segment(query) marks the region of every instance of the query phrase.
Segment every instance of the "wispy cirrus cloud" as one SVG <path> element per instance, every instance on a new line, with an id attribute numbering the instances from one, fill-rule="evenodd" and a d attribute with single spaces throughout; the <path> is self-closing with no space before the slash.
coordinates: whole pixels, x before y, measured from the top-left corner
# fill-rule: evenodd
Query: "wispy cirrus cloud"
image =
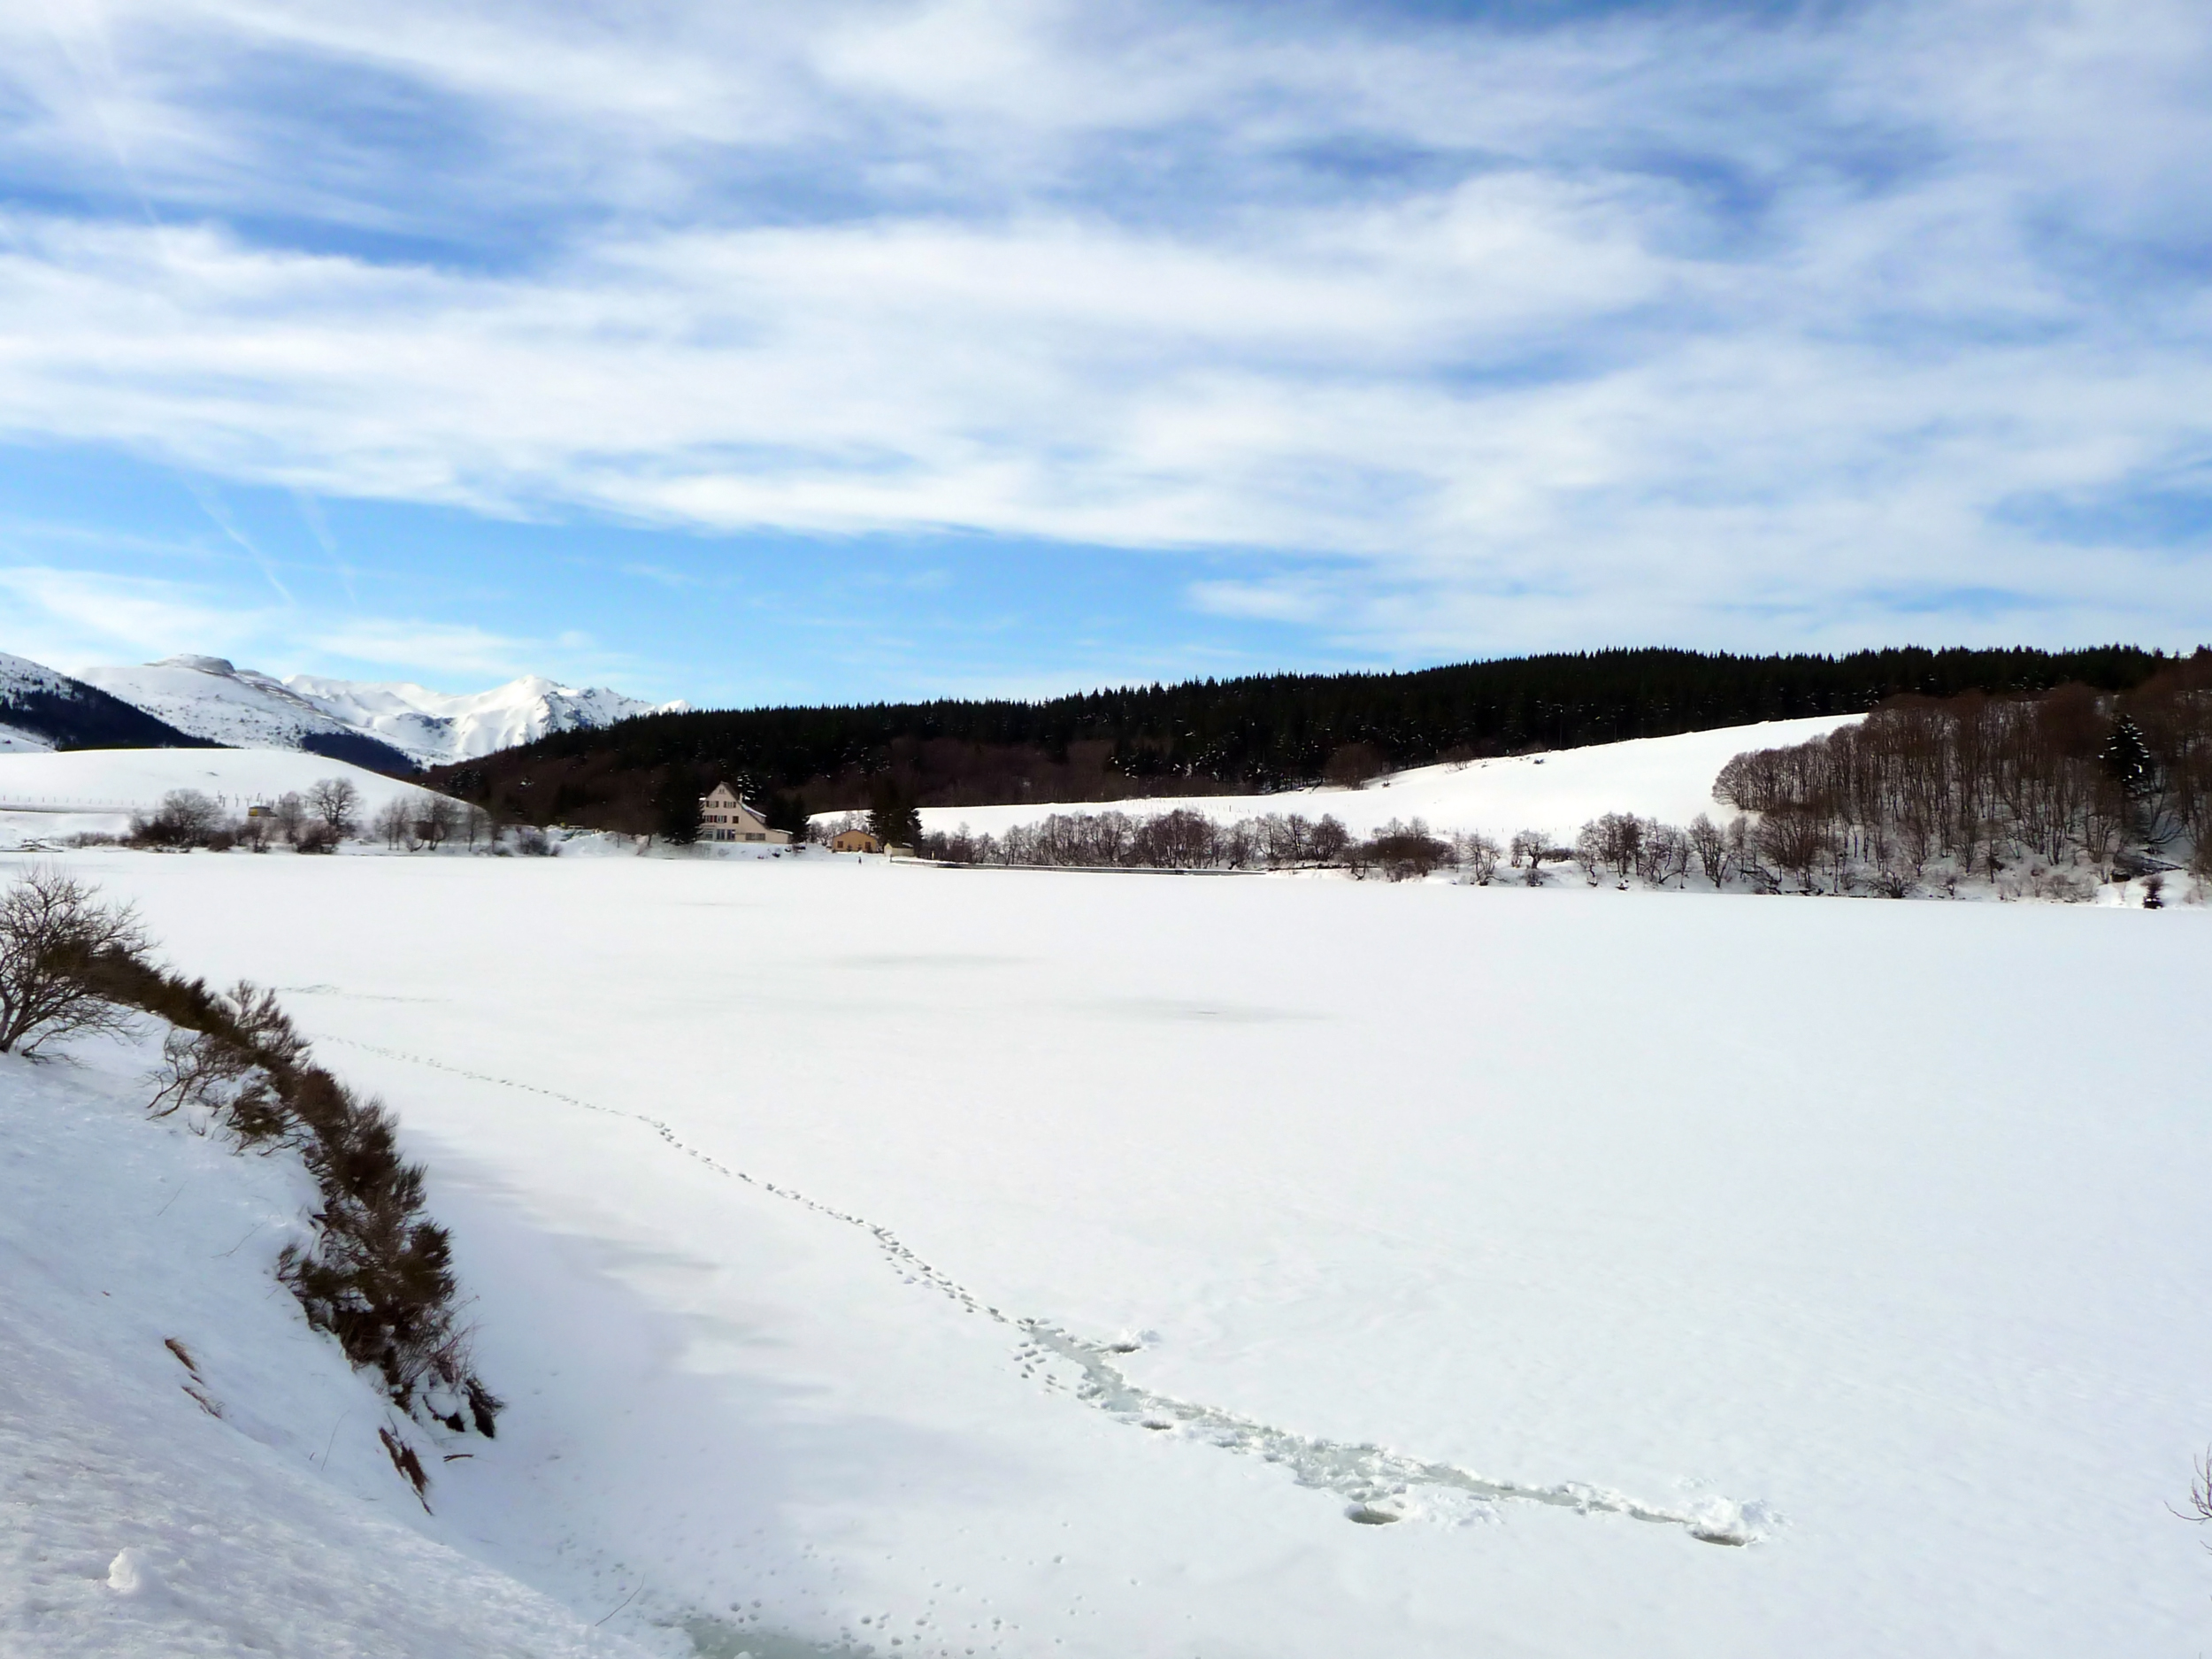
<path id="1" fill-rule="evenodd" d="M 2016 593 L 1932 612 L 1962 626 L 2112 627 L 2157 639 L 2212 628 L 2202 517 L 2091 514 L 2212 465 L 2212 214 L 2192 159 L 2212 151 L 2212 21 L 2186 4 L 2104 10 L 2032 0 L 1739 12 L 1671 7 L 1462 15 L 1374 8 L 1097 10 L 1056 4 L 833 5 L 780 14 L 682 4 L 620 19 L 553 8 L 201 2 L 111 5 L 96 23 L 0 22 L 15 119 L 0 136 L 1 435 L 119 445 L 207 476 L 510 515 L 593 512 L 682 530 L 772 529 L 826 536 L 954 527 L 1048 542 L 1321 561 L 1194 580 L 1197 611 L 1297 623 L 1387 654 L 1622 640 L 1853 641 L 1925 615 L 1886 595 Z"/>

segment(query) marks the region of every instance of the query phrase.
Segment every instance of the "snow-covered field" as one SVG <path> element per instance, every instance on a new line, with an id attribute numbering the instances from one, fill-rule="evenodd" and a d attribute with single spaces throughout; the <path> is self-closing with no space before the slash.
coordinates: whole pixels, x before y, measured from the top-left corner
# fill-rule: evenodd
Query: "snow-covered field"
<path id="1" fill-rule="evenodd" d="M 2172 1513 L 2212 1427 L 2212 1332 L 2194 1312 L 2212 1246 L 2212 1164 L 2198 1038 L 2212 964 L 2203 912 L 1591 894 L 1573 904 L 1526 890 L 1280 878 L 1210 881 L 818 860 L 155 857 L 104 850 L 65 860 L 140 905 L 180 967 L 276 983 L 333 1066 L 397 1107 L 476 1294 L 483 1370 L 512 1402 L 496 1442 L 435 1473 L 436 1536 L 641 1644 L 671 1653 L 1337 1656 L 2195 1653 L 2212 1615 L 2212 1561 Z M 89 1596 L 128 1531 L 114 1515 L 41 1566 L 19 1548 L 0 1604 Z M 211 1559 L 155 1531 L 146 1547 L 180 1601 L 213 1594 Z M 358 1426 L 337 1433 L 386 1520 L 409 1503 Z M 326 1577 L 381 1570 L 369 1532 L 337 1532 Z M 205 1499 L 215 1534 L 260 1512 L 250 1481 Z M 139 1410 L 138 1373 L 118 1371 L 82 1415 Z M 11 1479 L 10 1502 L 35 1525 L 60 1499 Z M 239 1452 L 299 1474 L 290 1443 Z M 102 1194 L 127 1232 L 151 1206 Z"/>
<path id="2" fill-rule="evenodd" d="M 18 846 L 27 840 L 52 840 L 80 832 L 116 833 L 127 829 L 133 813 L 151 813 L 169 791 L 191 788 L 209 796 L 234 817 L 255 803 L 273 803 L 286 792 L 304 792 L 319 780 L 339 776 L 352 780 L 359 793 L 364 820 L 393 796 L 427 796 L 424 791 L 390 777 L 296 749 L 103 749 L 0 754 L 0 848 Z"/>
<path id="3" fill-rule="evenodd" d="M 1730 759 L 1745 750 L 1797 744 L 1859 718 L 1847 715 L 1780 721 L 1528 756 L 1424 767 L 1386 775 L 1359 789 L 1319 787 L 1262 795 L 1156 797 L 1107 803 L 1050 803 L 923 809 L 925 830 L 949 833 L 964 825 L 975 833 L 996 834 L 1056 812 L 1092 813 L 1110 810 L 1147 817 L 1177 808 L 1195 809 L 1224 823 L 1269 813 L 1334 814 L 1354 834 L 1368 837 L 1391 819 L 1424 819 L 1432 830 L 1483 832 L 1502 841 L 1522 828 L 1543 831 L 1569 841 L 1578 826 L 1609 811 L 1625 811 L 1684 826 L 1701 811 L 1725 818 L 1711 795 L 1714 780 Z"/>

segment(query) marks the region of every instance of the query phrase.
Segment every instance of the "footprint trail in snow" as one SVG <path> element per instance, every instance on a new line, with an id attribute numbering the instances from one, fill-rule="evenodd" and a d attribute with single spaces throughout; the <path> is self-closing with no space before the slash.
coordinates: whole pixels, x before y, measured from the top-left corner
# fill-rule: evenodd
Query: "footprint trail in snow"
<path id="1" fill-rule="evenodd" d="M 1702 1542 L 1741 1547 L 1760 1540 L 1778 1519 L 1763 1504 L 1709 1496 L 1676 1506 L 1645 1502 L 1610 1489 L 1572 1481 L 1543 1486 L 1490 1479 L 1448 1463 L 1424 1462 L 1378 1446 L 1302 1436 L 1222 1409 L 1148 1390 L 1131 1379 L 1114 1361 L 1141 1348 L 1141 1342 L 1095 1342 L 1044 1321 L 1017 1317 L 988 1303 L 918 1256 L 889 1229 L 793 1189 L 730 1166 L 682 1141 L 660 1118 L 595 1103 L 551 1089 L 343 1037 L 326 1035 L 318 1039 L 477 1081 L 541 1095 L 586 1110 L 643 1124 L 672 1148 L 721 1174 L 866 1233 L 906 1281 L 928 1286 L 973 1313 L 1023 1333 L 1014 1356 L 1024 1373 L 1135 1427 L 1179 1436 L 1281 1465 L 1298 1484 L 1347 1499 L 1348 1519 L 1377 1525 L 1417 1517 L 1458 1523 L 1491 1514 L 1500 1502 L 1526 1502 L 1678 1526 Z M 290 987 L 296 994 L 334 994 L 334 987 Z"/>

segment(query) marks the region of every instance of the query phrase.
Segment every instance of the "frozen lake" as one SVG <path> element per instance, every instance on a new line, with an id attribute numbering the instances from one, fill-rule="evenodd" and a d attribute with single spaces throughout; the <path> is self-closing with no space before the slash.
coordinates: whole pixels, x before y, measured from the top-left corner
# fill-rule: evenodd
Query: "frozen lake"
<path id="1" fill-rule="evenodd" d="M 2197 1532 L 2170 1514 L 2212 1428 L 2212 1334 L 2194 1312 L 2212 1250 L 2212 1159 L 2201 1046 L 2212 941 L 2200 911 L 1589 894 L 1267 878 L 1194 880 L 787 861 L 154 856 L 71 854 L 67 865 L 137 901 L 178 966 L 278 985 L 328 1065 L 394 1105 L 457 1236 L 488 1379 L 513 1402 L 496 1444 L 441 1474 L 442 1523 L 483 1556 L 594 1617 L 636 1591 L 611 1629 L 705 1652 L 790 1652 L 789 1639 L 904 1654 L 1289 1655 L 2011 1654 L 2194 1652 L 2212 1584 Z"/>

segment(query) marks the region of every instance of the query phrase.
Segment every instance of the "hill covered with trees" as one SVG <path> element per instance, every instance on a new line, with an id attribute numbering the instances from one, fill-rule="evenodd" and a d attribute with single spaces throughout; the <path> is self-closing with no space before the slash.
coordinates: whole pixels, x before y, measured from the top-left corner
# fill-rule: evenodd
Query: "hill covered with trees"
<path id="1" fill-rule="evenodd" d="M 1482 661 L 1400 673 L 1283 674 L 1106 689 L 1043 701 L 979 700 L 659 713 L 603 729 L 565 732 L 434 773 L 437 785 L 511 819 L 654 830 L 671 803 L 726 779 L 769 810 L 771 823 L 792 828 L 806 812 L 904 803 L 957 806 L 1027 801 L 1106 801 L 1158 794 L 1263 791 L 1324 780 L 1355 782 L 1384 771 L 1445 760 L 1567 748 L 1812 715 L 1863 712 L 1894 696 L 2038 693 L 2070 682 L 2113 692 L 2139 686 L 2171 657 L 2118 644 L 2077 651 L 1893 649 L 1836 656 L 1741 657 L 1653 648 Z"/>

